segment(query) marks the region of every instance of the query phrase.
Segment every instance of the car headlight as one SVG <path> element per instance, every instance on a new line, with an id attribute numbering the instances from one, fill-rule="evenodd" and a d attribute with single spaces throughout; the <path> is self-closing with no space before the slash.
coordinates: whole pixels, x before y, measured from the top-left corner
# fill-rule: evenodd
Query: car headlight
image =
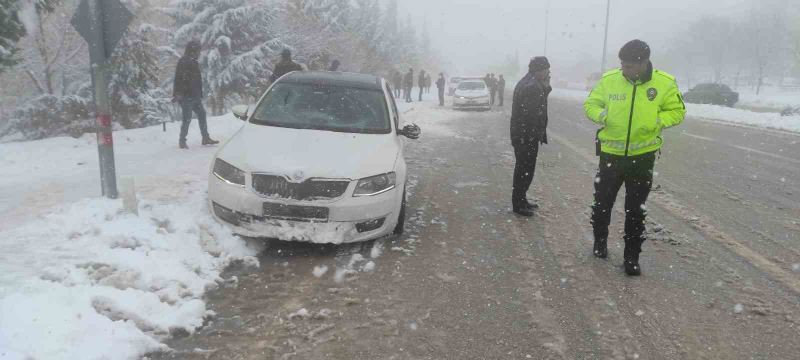
<path id="1" fill-rule="evenodd" d="M 231 184 L 243 186 L 245 185 L 245 172 L 226 162 L 218 158 L 216 158 L 214 165 L 213 174 L 223 181 L 227 182 Z"/>
<path id="2" fill-rule="evenodd" d="M 393 172 L 388 173 L 362 179 L 358 181 L 353 197 L 377 195 L 388 191 L 394 188 L 396 184 L 396 174 Z"/>

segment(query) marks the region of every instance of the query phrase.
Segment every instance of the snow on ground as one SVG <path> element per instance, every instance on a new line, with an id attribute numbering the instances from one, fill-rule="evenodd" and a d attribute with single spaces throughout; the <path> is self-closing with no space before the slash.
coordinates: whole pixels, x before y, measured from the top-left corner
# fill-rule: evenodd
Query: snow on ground
<path id="1" fill-rule="evenodd" d="M 721 106 L 700 104 L 687 104 L 687 117 L 723 122 L 756 127 L 797 132 L 800 132 L 800 116 L 793 116 L 783 117 L 778 113 L 764 113 Z M 565 89 L 554 89 L 550 96 L 555 98 L 579 101 L 584 101 L 588 95 L 588 91 Z"/>
<path id="2" fill-rule="evenodd" d="M 214 147 L 200 147 L 195 123 L 190 134 L 191 151 L 177 149 L 177 124 L 169 124 L 167 133 L 160 126 L 115 132 L 118 177 L 130 177 L 135 181 L 139 201 L 138 216 L 124 212 L 122 201 L 97 198 L 99 192 L 96 145 L 92 136 L 0 144 L 0 167 L 4 168 L 0 183 L 0 316 L 0 353 L 4 359 L 135 359 L 147 352 L 161 348 L 160 340 L 179 328 L 191 332 L 202 324 L 206 311 L 203 294 L 221 281 L 219 275 L 230 262 L 240 260 L 257 266 L 258 244 L 249 244 L 233 236 L 211 218 L 206 205 L 206 176 Z M 229 115 L 209 121 L 212 134 L 224 140 L 242 125 Z"/>
<path id="3" fill-rule="evenodd" d="M 401 126 L 414 123 L 420 126 L 422 131 L 421 136 L 450 137 L 465 140 L 475 140 L 461 135 L 455 130 L 454 122 L 463 116 L 463 112 L 452 109 L 449 105 L 442 107 L 438 106 L 438 100 L 437 95 L 433 89 L 431 93 L 423 95 L 423 102 L 416 101 L 411 103 L 407 103 L 403 101 L 398 101 L 397 105 L 398 109 L 401 114 Z M 446 97 L 446 104 L 450 104 L 452 99 L 451 97 Z"/>
<path id="4" fill-rule="evenodd" d="M 750 89 L 745 89 L 733 90 L 739 92 L 740 100 L 736 107 L 744 107 L 761 108 L 774 109 L 778 111 L 790 106 L 795 107 L 800 107 L 800 91 L 783 91 L 778 88 L 772 87 L 766 87 L 761 90 L 760 94 L 756 95 L 755 91 Z"/>

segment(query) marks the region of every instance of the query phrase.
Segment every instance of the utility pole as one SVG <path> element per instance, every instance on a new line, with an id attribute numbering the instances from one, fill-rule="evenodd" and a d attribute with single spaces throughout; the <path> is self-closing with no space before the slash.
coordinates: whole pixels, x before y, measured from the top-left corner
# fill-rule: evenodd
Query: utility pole
<path id="1" fill-rule="evenodd" d="M 607 8 L 605 24 L 605 32 L 604 39 L 602 56 L 601 61 L 601 69 L 600 73 L 601 77 L 604 72 L 605 72 L 606 66 L 607 40 L 608 40 L 609 19 L 610 11 L 610 1 L 612 0 L 607 0 Z"/>
<path id="2" fill-rule="evenodd" d="M 114 49 L 126 30 L 133 16 L 128 9 L 117 0 L 82 0 L 78 6 L 77 10 L 72 19 L 71 23 L 77 31 L 88 43 L 94 96 L 102 195 L 115 200 L 118 196 L 113 145 L 111 106 L 108 95 L 108 84 L 110 77 L 109 60 Z"/>
<path id="3" fill-rule="evenodd" d="M 545 25 L 544 52 L 543 56 L 547 56 L 548 41 L 549 27 L 549 15 L 551 2 L 552 1 L 548 0 L 545 18 Z"/>

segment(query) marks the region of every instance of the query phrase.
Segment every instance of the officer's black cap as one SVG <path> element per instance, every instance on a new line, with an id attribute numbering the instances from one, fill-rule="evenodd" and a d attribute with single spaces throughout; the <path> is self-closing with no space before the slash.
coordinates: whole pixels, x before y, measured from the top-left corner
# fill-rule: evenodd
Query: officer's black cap
<path id="1" fill-rule="evenodd" d="M 621 48 L 619 53 L 619 57 L 622 61 L 631 62 L 641 62 L 646 61 L 650 59 L 651 51 L 649 45 L 643 41 L 637 39 L 628 42 Z"/>

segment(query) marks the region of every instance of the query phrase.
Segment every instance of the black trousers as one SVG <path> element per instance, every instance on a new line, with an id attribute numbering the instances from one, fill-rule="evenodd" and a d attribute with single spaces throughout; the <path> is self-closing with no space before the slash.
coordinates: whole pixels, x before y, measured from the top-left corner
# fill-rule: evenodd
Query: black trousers
<path id="1" fill-rule="evenodd" d="M 503 90 L 499 90 L 498 92 L 499 106 L 503 106 L 504 102 L 504 92 Z"/>
<path id="2" fill-rule="evenodd" d="M 644 238 L 646 215 L 645 203 L 651 190 L 656 153 L 645 154 L 631 157 L 616 156 L 603 153 L 600 155 L 599 170 L 595 180 L 595 190 L 591 221 L 593 228 L 595 239 L 607 240 L 609 233 L 608 228 L 610 223 L 613 206 L 620 188 L 624 183 L 626 192 L 625 199 L 625 255 L 627 260 L 631 255 L 638 258 Z"/>
<path id="3" fill-rule="evenodd" d="M 514 146 L 515 158 L 515 164 L 512 193 L 512 206 L 517 207 L 523 204 L 527 201 L 526 195 L 534 178 L 539 147 L 539 143 L 535 142 L 531 144 L 519 144 Z"/>
<path id="4" fill-rule="evenodd" d="M 202 103 L 202 99 L 196 98 L 185 98 L 180 103 L 182 111 L 182 123 L 179 140 L 185 143 L 190 123 L 192 119 L 192 112 L 194 112 L 197 116 L 201 134 L 204 139 L 209 137 L 207 127 L 206 111 L 205 110 Z"/>
<path id="5" fill-rule="evenodd" d="M 419 101 L 422 101 L 423 91 L 424 93 L 424 87 L 419 87 L 419 97 L 418 95 Z"/>
<path id="6" fill-rule="evenodd" d="M 444 106 L 445 104 L 445 91 L 442 87 L 441 89 L 438 89 L 439 104 L 440 106 Z"/>
<path id="7" fill-rule="evenodd" d="M 495 104 L 496 93 L 497 92 L 493 90 L 491 91 L 490 92 L 490 104 L 493 105 Z"/>

